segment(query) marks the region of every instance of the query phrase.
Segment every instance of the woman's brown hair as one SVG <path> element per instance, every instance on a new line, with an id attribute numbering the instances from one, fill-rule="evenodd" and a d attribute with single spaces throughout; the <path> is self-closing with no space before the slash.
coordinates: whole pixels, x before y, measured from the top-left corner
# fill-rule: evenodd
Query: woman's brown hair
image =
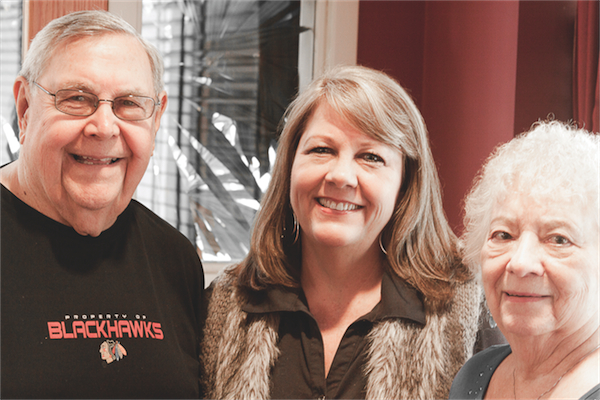
<path id="1" fill-rule="evenodd" d="M 290 105 L 282 121 L 283 126 L 271 181 L 255 220 L 249 255 L 231 271 L 236 274 L 239 286 L 255 290 L 263 289 L 269 285 L 299 286 L 301 258 L 299 240 L 296 242 L 290 200 L 290 179 L 292 165 L 299 141 L 315 109 L 321 104 L 326 103 L 358 130 L 396 149 L 403 154 L 404 161 L 402 183 L 395 211 L 381 234 L 381 242 L 387 252 L 387 258 L 391 271 L 419 290 L 434 308 L 442 307 L 452 295 L 454 283 L 469 279 L 472 273 L 459 261 L 456 237 L 449 226 L 443 211 L 439 180 L 429 145 L 427 131 L 422 117 L 408 93 L 394 80 L 385 74 L 365 67 L 345 66 L 336 68 L 313 82 Z"/>

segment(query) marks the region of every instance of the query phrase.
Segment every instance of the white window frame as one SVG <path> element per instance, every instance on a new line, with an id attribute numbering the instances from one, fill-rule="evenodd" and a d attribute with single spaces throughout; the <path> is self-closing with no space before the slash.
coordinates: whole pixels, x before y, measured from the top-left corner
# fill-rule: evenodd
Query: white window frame
<path id="1" fill-rule="evenodd" d="M 358 28 L 359 6 L 359 0 L 301 0 L 301 16 L 300 25 L 312 28 L 311 35 L 300 35 L 299 69 L 300 77 L 300 91 L 312 80 L 333 67 L 339 65 L 356 65 L 357 61 Z"/>
<path id="2" fill-rule="evenodd" d="M 118 15 L 124 19 L 134 27 L 137 31 L 141 33 L 142 27 L 142 17 L 143 7 L 142 0 L 108 0 L 108 11 L 114 14 Z"/>

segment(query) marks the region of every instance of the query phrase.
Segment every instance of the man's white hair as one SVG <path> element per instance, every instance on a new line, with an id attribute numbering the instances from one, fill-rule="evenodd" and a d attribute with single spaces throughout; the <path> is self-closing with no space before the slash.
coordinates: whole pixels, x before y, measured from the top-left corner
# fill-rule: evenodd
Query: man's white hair
<path id="1" fill-rule="evenodd" d="M 35 36 L 30 45 L 19 74 L 30 82 L 35 82 L 40 78 L 54 53 L 61 45 L 87 37 L 97 37 L 109 34 L 123 34 L 132 36 L 138 40 L 148 55 L 152 73 L 155 93 L 157 96 L 164 88 L 163 77 L 164 68 L 162 59 L 157 49 L 143 38 L 130 24 L 117 15 L 101 10 L 74 12 L 53 20 L 49 23 Z"/>

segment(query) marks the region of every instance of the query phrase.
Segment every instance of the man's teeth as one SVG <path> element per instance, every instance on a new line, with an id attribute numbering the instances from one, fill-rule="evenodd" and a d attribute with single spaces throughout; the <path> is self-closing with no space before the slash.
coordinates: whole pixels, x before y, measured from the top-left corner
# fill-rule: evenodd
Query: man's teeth
<path id="1" fill-rule="evenodd" d="M 117 161 L 119 159 L 117 158 L 101 158 L 99 159 L 86 156 L 81 156 L 75 155 L 74 158 L 79 162 L 83 164 L 90 165 L 108 165 L 113 163 Z"/>
<path id="2" fill-rule="evenodd" d="M 333 209 L 339 211 L 348 211 L 355 210 L 359 208 L 357 205 L 349 203 L 337 203 L 333 201 L 324 199 L 319 199 L 319 203 L 323 206 L 327 208 Z"/>

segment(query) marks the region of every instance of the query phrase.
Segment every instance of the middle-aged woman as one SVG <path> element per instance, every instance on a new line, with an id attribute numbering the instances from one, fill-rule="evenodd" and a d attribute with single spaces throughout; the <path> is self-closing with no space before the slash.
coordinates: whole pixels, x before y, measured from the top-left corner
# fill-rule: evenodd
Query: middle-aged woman
<path id="1" fill-rule="evenodd" d="M 203 382 L 207 398 L 319 398 L 430 399 L 447 397 L 452 378 L 471 353 L 476 335 L 481 290 L 457 257 L 456 240 L 445 219 L 441 204 L 439 183 L 422 117 L 406 92 L 386 74 L 362 67 L 340 67 L 312 83 L 290 106 L 284 118 L 285 124 L 279 143 L 273 177 L 256 218 L 248 257 L 213 282 L 202 346 Z"/>
<path id="2" fill-rule="evenodd" d="M 498 148 L 487 163 L 466 200 L 465 233 L 465 261 L 472 265 L 481 265 L 483 283 L 490 312 L 510 345 L 490 347 L 470 359 L 456 376 L 449 398 L 467 399 L 600 399 L 599 306 L 599 229 L 600 141 L 598 136 L 558 122 L 537 123 L 533 130 Z"/>

